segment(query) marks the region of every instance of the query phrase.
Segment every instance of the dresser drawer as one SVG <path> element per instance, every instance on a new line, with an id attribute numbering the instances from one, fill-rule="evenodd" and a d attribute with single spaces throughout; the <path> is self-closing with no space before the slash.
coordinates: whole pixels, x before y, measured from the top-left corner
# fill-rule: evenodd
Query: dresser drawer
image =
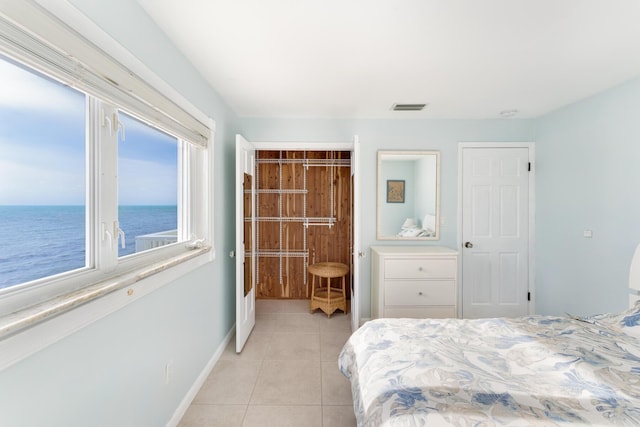
<path id="1" fill-rule="evenodd" d="M 433 278 L 454 278 L 456 274 L 456 258 L 452 259 L 385 259 L 384 264 L 385 278 L 396 279 L 410 279 Z"/>
<path id="2" fill-rule="evenodd" d="M 403 308 L 389 307 L 384 310 L 383 317 L 394 318 L 455 318 L 457 315 L 455 306 L 439 306 L 435 307 L 413 308 Z"/>
<path id="3" fill-rule="evenodd" d="M 435 305 L 456 305 L 456 295 L 455 282 L 451 280 L 410 281 L 386 280 L 384 290 L 384 306 L 419 306 L 426 305 L 430 306 Z"/>
<path id="4" fill-rule="evenodd" d="M 458 313 L 457 304 L 458 297 L 457 290 L 457 266 L 458 252 L 449 248 L 438 246 L 373 246 L 371 268 L 371 318 L 390 317 L 429 318 L 456 318 Z"/>

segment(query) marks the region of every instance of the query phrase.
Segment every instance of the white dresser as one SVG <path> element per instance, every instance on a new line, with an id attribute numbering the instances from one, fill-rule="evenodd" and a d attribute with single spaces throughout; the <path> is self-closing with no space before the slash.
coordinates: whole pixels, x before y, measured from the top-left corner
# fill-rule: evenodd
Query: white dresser
<path id="1" fill-rule="evenodd" d="M 372 266 L 371 314 L 372 319 L 383 317 L 435 318 L 457 317 L 457 251 L 446 247 L 436 246 L 371 246 Z"/>

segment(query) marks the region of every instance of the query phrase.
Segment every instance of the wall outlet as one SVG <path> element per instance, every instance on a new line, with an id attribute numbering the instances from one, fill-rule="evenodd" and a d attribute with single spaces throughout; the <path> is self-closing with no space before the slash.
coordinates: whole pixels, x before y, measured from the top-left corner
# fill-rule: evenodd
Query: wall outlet
<path id="1" fill-rule="evenodd" d="M 583 237 L 586 238 L 591 238 L 593 237 L 593 233 L 592 230 L 584 230 L 583 233 Z"/>

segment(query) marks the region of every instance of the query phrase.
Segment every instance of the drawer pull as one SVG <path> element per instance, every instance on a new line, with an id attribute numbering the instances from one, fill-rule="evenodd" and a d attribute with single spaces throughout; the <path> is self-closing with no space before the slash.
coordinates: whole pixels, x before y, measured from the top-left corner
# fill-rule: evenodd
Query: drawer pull
<path id="1" fill-rule="evenodd" d="M 423 294 L 423 292 L 421 291 L 417 293 L 419 294 L 418 295 L 422 296 Z"/>
<path id="2" fill-rule="evenodd" d="M 421 272 L 424 270 L 422 269 L 424 268 L 420 267 L 419 266 L 418 271 L 422 271 Z"/>

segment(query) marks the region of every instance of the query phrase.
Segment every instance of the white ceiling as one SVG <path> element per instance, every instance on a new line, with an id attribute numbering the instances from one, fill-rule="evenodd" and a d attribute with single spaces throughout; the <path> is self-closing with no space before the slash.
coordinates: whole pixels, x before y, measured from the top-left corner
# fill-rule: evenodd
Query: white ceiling
<path id="1" fill-rule="evenodd" d="M 218 92 L 229 106 L 241 117 L 426 118 L 497 118 L 503 110 L 517 109 L 521 118 L 536 117 L 616 85 L 640 74 L 640 0 L 179 0 L 137 0 L 151 17 Z M 429 103 L 423 112 L 395 112 L 390 110 L 392 103 Z"/>

